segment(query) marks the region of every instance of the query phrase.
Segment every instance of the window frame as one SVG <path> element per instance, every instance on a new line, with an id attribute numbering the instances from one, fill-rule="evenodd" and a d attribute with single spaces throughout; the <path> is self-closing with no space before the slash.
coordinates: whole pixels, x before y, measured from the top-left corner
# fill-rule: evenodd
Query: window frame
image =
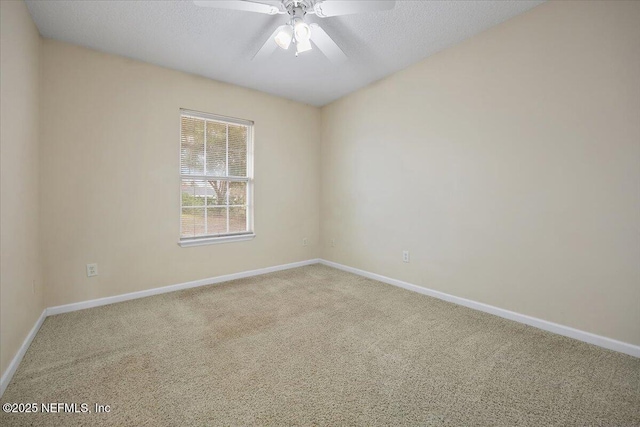
<path id="1" fill-rule="evenodd" d="M 254 186 L 253 166 L 254 158 L 253 150 L 254 126 L 254 121 L 180 108 L 178 117 L 179 131 L 178 157 L 179 169 L 178 179 L 179 183 L 179 239 L 178 244 L 182 247 L 188 247 L 242 241 L 250 240 L 255 237 L 254 224 L 254 204 L 253 200 Z M 236 177 L 228 175 L 223 177 L 215 177 L 204 175 L 182 174 L 182 120 L 184 116 L 205 120 L 215 121 L 227 124 L 247 126 L 247 166 L 246 177 Z M 229 182 L 247 182 L 247 214 L 247 231 L 182 238 L 182 183 L 183 179 L 204 180 L 209 180 L 213 178 Z M 226 190 L 229 191 L 229 183 Z"/>

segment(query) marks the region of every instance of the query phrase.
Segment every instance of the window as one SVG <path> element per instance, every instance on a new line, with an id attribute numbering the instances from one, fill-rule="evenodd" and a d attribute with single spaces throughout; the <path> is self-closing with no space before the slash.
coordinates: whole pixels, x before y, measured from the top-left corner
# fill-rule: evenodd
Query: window
<path id="1" fill-rule="evenodd" d="M 252 198 L 252 138 L 253 122 L 217 116 L 193 111 L 181 110 L 180 154 L 181 198 L 180 246 L 188 246 L 242 240 L 253 238 Z"/>

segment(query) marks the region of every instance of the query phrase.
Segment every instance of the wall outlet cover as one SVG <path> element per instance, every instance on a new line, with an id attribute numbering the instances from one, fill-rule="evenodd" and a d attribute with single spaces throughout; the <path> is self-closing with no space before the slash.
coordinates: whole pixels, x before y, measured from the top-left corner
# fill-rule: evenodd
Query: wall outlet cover
<path id="1" fill-rule="evenodd" d="M 99 275 L 98 274 L 98 269 L 97 264 L 93 263 L 94 264 L 87 264 L 86 267 L 87 273 L 87 277 L 91 277 Z"/>

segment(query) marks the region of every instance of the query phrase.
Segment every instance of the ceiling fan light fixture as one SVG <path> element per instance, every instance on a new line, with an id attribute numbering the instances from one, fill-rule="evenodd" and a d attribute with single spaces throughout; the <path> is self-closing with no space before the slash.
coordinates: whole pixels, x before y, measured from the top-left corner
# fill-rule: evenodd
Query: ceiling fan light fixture
<path id="1" fill-rule="evenodd" d="M 300 53 L 308 51 L 312 49 L 311 43 L 309 39 L 305 40 L 300 40 L 296 39 L 296 56 Z"/>
<path id="2" fill-rule="evenodd" d="M 282 49 L 287 50 L 291 43 L 293 35 L 293 31 L 290 25 L 286 25 L 276 34 L 275 39 L 276 44 Z"/>
<path id="3" fill-rule="evenodd" d="M 294 25 L 294 32 L 296 41 L 306 41 L 308 42 L 311 36 L 311 29 L 308 24 L 307 24 L 301 19 L 296 19 Z"/>

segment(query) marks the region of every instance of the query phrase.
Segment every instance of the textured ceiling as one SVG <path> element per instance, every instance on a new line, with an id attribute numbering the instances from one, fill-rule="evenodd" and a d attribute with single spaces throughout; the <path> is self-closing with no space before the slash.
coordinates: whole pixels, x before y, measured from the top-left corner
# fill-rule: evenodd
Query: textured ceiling
<path id="1" fill-rule="evenodd" d="M 394 10 L 322 19 L 308 14 L 308 22 L 318 22 L 346 53 L 350 60 L 336 67 L 316 49 L 302 54 L 296 58 L 292 49 L 285 51 L 279 49 L 270 57 L 260 62 L 250 60 L 274 29 L 286 21 L 286 15 L 269 16 L 255 13 L 198 7 L 190 1 L 32 1 L 26 3 L 42 36 L 88 47 L 254 89 L 317 106 L 321 106 L 421 60 L 426 57 L 542 3 L 542 1 L 398 1 Z"/>

